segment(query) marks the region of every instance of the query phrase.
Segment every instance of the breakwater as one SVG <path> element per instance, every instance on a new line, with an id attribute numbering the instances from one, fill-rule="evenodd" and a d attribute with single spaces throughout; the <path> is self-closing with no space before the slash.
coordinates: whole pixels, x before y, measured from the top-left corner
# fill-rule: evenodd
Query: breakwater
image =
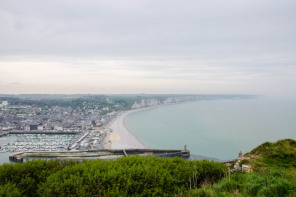
<path id="1" fill-rule="evenodd" d="M 114 159 L 131 155 L 149 156 L 170 157 L 175 157 L 175 156 L 188 158 L 190 155 L 190 150 L 175 150 L 153 149 L 100 149 L 98 150 L 88 150 L 58 151 L 51 151 L 49 152 L 39 151 L 17 152 L 10 155 L 9 158 L 12 161 L 21 162 L 33 159 L 64 159 L 85 160 L 105 159 L 107 160 Z"/>

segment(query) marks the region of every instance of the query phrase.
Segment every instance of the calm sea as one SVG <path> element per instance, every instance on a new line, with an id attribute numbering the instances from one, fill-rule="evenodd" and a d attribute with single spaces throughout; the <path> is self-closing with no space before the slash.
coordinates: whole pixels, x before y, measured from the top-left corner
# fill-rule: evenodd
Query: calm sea
<path id="1" fill-rule="evenodd" d="M 209 100 L 187 103 L 171 105 L 165 105 L 152 109 L 131 114 L 127 118 L 127 123 L 131 130 L 147 144 L 149 148 L 178 149 L 183 149 L 184 145 L 194 154 L 217 158 L 223 160 L 228 160 L 236 158 L 241 149 L 244 153 L 248 152 L 262 143 L 268 141 L 275 141 L 279 139 L 289 138 L 296 139 L 296 100 L 280 99 L 262 97 L 257 99 L 227 100 Z"/>
<path id="2" fill-rule="evenodd" d="M 10 144 L 17 140 L 17 137 L 13 135 L 14 136 L 8 136 L 0 137 L 0 145 L 2 146 L 4 144 L 10 143 Z M 0 165 L 4 163 L 11 163 L 9 159 L 9 155 L 12 153 L 6 152 L 0 152 Z"/>

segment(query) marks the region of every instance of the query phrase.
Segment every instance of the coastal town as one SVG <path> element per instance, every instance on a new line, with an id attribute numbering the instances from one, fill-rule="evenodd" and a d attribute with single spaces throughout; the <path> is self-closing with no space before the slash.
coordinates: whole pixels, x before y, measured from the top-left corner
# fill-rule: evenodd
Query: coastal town
<path id="1" fill-rule="evenodd" d="M 49 151 L 62 150 L 67 148 L 84 150 L 93 148 L 96 149 L 103 149 L 103 141 L 106 135 L 105 125 L 106 125 L 116 116 L 117 112 L 113 111 L 109 112 L 108 106 L 99 110 L 97 106 L 92 106 L 85 102 L 75 108 L 71 107 L 53 106 L 52 107 L 46 106 L 18 105 L 12 105 L 7 101 L 4 100 L 0 105 L 0 136 L 10 135 L 14 135 L 18 136 L 18 141 L 11 144 L 1 144 L 1 150 L 12 152 L 19 151 L 36 150 Z M 52 134 L 50 136 L 46 134 Z M 83 140 L 78 139 L 83 138 Z"/>
<path id="2" fill-rule="evenodd" d="M 43 98 L 41 94 L 41 98 L 37 97 L 30 98 L 14 97 L 0 97 L 0 136 L 11 136 L 15 138 L 14 142 L 10 142 L 0 144 L 0 151 L 5 152 L 38 151 L 86 150 L 113 149 L 147 148 L 144 142 L 140 139 L 127 127 L 125 119 L 128 114 L 151 107 L 167 104 L 173 104 L 207 99 L 232 98 L 242 98 L 238 95 L 233 96 L 225 95 L 201 95 L 169 96 L 165 95 L 159 96 L 155 95 L 149 96 L 85 96 L 61 95 L 57 98 L 52 98 L 46 94 Z"/>
<path id="3" fill-rule="evenodd" d="M 0 106 L 0 130 L 5 133 L 6 132 L 19 130 L 20 131 L 33 131 L 56 132 L 76 132 L 81 131 L 92 130 L 111 120 L 116 113 L 115 111 L 104 113 L 105 111 L 109 111 L 108 107 L 101 109 L 94 107 L 90 106 L 85 103 L 83 103 L 82 107 L 76 107 L 78 108 L 56 106 L 50 107 L 36 107 L 28 105 L 11 105 L 6 101 L 2 101 L 2 103 Z"/>

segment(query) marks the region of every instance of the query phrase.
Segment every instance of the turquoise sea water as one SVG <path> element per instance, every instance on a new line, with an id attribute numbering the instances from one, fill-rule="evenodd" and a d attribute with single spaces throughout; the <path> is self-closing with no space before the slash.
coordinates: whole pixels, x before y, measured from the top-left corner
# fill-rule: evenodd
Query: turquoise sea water
<path id="1" fill-rule="evenodd" d="M 8 143 L 12 143 L 17 140 L 17 137 L 15 136 L 3 136 L 5 137 L 0 137 L 0 145 L 6 144 Z M 8 152 L 0 152 L 0 165 L 2 165 L 4 163 L 11 163 L 11 160 L 10 162 L 9 157 L 10 153 Z"/>
<path id="2" fill-rule="evenodd" d="M 184 145 L 194 154 L 217 158 L 223 160 L 227 160 L 236 158 L 240 150 L 246 153 L 262 143 L 268 141 L 275 141 L 279 139 L 289 138 L 296 139 L 296 101 L 287 99 L 278 99 L 262 97 L 257 99 L 227 100 L 209 100 L 171 105 L 165 105 L 152 109 L 131 114 L 127 118 L 127 123 L 130 129 L 147 144 L 149 148 L 160 148 L 183 149 Z"/>

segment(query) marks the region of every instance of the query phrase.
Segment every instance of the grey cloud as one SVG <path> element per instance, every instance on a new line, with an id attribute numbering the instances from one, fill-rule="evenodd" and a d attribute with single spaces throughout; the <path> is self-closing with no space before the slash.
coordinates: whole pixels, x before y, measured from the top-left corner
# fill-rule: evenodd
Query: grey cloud
<path id="1" fill-rule="evenodd" d="M 134 0 L 122 1 L 118 0 L 102 1 L 89 0 L 85 1 L 72 0 L 56 1 L 58 0 L 46 1 L 29 0 L 25 1 L 8 1 L 0 0 L 1 4 L 0 13 L 0 53 L 1 69 L 6 67 L 2 61 L 33 61 L 56 62 L 65 63 L 67 68 L 91 75 L 122 70 L 128 73 L 140 73 L 137 78 L 195 79 L 202 78 L 207 81 L 216 79 L 232 81 L 237 76 L 247 80 L 251 78 L 259 81 L 258 75 L 266 77 L 290 76 L 295 71 L 296 37 L 296 21 L 296 0 L 266 0 L 212 0 L 208 1 L 194 0 L 183 1 L 171 0 Z M 238 84 L 240 79 L 236 79 Z M 229 77 L 225 76 L 228 72 Z"/>
<path id="2" fill-rule="evenodd" d="M 4 52 L 12 53 L 16 51 L 20 53 L 67 54 L 88 54 L 131 55 L 129 56 L 146 54 L 159 55 L 190 54 L 215 55 L 232 53 L 239 54 L 265 51 L 273 53 L 284 47 L 292 48 L 291 41 L 295 43 L 294 36 L 295 30 L 294 26 L 296 17 L 291 7 L 296 4 L 291 1 L 276 2 L 268 1 L 214 1 L 140 1 L 143 3 L 136 3 L 139 1 L 112 1 L 108 3 L 92 1 L 52 1 L 48 2 L 34 1 L 22 1 L 17 5 L 7 2 L 3 9 L 13 18 L 15 28 L 13 32 L 6 32 L 5 28 L 1 28 L 7 38 L 3 40 L 7 45 L 0 48 Z"/>

